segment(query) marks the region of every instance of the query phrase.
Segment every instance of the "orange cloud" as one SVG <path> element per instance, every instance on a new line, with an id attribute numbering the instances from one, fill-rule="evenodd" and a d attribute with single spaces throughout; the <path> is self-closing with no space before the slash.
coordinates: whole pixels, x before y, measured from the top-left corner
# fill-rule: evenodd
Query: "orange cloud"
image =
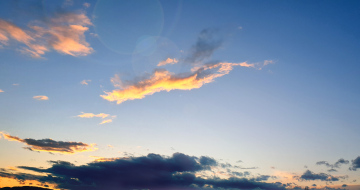
<path id="1" fill-rule="evenodd" d="M 98 117 L 105 118 L 109 116 L 109 114 L 102 113 L 98 114 L 88 113 L 83 113 L 82 111 L 82 114 L 77 116 L 78 117 L 85 118 L 89 118 Z"/>
<path id="2" fill-rule="evenodd" d="M 178 60 L 174 58 L 175 59 L 167 58 L 166 60 L 162 61 L 159 62 L 157 66 L 163 66 L 169 64 L 174 64 L 180 62 Z"/>
<path id="3" fill-rule="evenodd" d="M 4 91 L 0 89 L 0 93 L 3 92 L 4 92 Z"/>
<path id="4" fill-rule="evenodd" d="M 98 124 L 100 124 L 111 123 L 116 116 L 114 115 L 115 116 L 111 116 L 108 114 L 102 113 L 98 114 L 90 113 L 86 113 L 82 112 L 82 114 L 75 117 L 86 118 L 91 118 L 96 117 L 101 118 L 103 119 L 101 123 Z M 111 118 L 108 118 L 109 117 Z M 108 119 L 105 119 L 106 118 Z"/>
<path id="5" fill-rule="evenodd" d="M 96 156 L 89 156 L 96 159 L 93 161 L 98 162 L 102 162 L 113 161 L 121 159 L 122 158 L 108 158 Z"/>
<path id="6" fill-rule="evenodd" d="M 112 119 L 106 119 L 108 120 L 104 120 L 100 123 L 99 124 L 111 123 L 112 121 Z"/>
<path id="7" fill-rule="evenodd" d="M 9 135 L 4 133 L 5 132 L 0 132 L 0 133 L 3 137 L 9 141 L 15 141 L 23 143 L 29 146 L 23 148 L 33 151 L 41 151 L 53 153 L 70 154 L 71 154 L 88 151 L 93 151 L 97 149 L 97 148 L 93 147 L 97 144 L 88 144 L 80 142 L 78 142 L 56 141 L 48 138 L 46 139 L 35 140 L 30 138 L 22 139 L 18 137 Z"/>
<path id="8" fill-rule="evenodd" d="M 34 96 L 33 98 L 37 100 L 49 100 L 49 98 L 48 97 L 43 95 L 38 95 L 40 96 Z"/>
<path id="9" fill-rule="evenodd" d="M 191 73 L 175 74 L 170 72 L 166 70 L 156 70 L 149 78 L 131 85 L 126 86 L 121 89 L 116 89 L 111 92 L 105 92 L 104 91 L 105 95 L 99 95 L 106 100 L 111 101 L 116 101 L 118 105 L 123 102 L 128 100 L 141 99 L 148 95 L 151 95 L 157 92 L 163 91 L 180 90 L 189 90 L 199 88 L 205 84 L 213 82 L 215 78 L 217 78 L 227 74 L 232 70 L 234 66 L 252 67 L 250 66 L 253 64 L 249 64 L 245 62 L 239 63 L 235 63 L 219 62 L 221 63 L 203 65 L 203 66 L 193 68 Z M 207 70 L 212 72 L 203 72 Z"/>
<path id="10" fill-rule="evenodd" d="M 84 33 L 90 28 L 86 27 L 92 24 L 90 20 L 84 13 L 74 14 L 76 13 L 68 13 L 64 14 L 58 14 L 47 22 L 36 21 L 30 23 L 36 23 L 37 25 L 33 24 L 29 26 L 32 31 L 26 31 L 11 23 L 4 20 L 0 19 L 0 43 L 7 46 L 9 39 L 13 39 L 27 46 L 18 50 L 26 55 L 27 54 L 35 58 L 39 58 L 52 48 L 57 51 L 57 52 L 74 56 L 85 56 L 92 53 L 94 51 L 86 41 Z"/>

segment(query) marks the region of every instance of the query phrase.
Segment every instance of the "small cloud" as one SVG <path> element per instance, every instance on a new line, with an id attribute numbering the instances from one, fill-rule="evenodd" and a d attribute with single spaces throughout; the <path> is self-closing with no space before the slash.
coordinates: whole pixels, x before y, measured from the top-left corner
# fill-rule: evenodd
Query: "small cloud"
<path id="1" fill-rule="evenodd" d="M 98 34 L 94 33 L 90 33 L 90 36 L 94 37 L 98 37 Z"/>
<path id="2" fill-rule="evenodd" d="M 82 5 L 86 8 L 88 8 L 92 5 L 91 4 L 86 2 L 87 3 L 85 3 Z"/>
<path id="3" fill-rule="evenodd" d="M 5 92 L 1 89 L 0 88 L 0 93 L 3 92 Z"/>
<path id="4" fill-rule="evenodd" d="M 11 85 L 18 86 L 21 84 L 15 83 Z"/>
<path id="5" fill-rule="evenodd" d="M 49 100 L 49 98 L 48 97 L 43 95 L 38 95 L 40 96 L 34 96 L 33 98 L 37 100 Z"/>
<path id="6" fill-rule="evenodd" d="M 99 124 L 111 123 L 113 120 L 111 119 L 107 119 L 105 120 L 104 120 L 100 123 Z"/>
<path id="7" fill-rule="evenodd" d="M 96 117 L 105 118 L 109 116 L 109 114 L 101 113 L 97 114 L 91 113 L 86 113 L 82 112 L 82 114 L 75 117 L 86 118 L 91 118 Z"/>
<path id="8" fill-rule="evenodd" d="M 116 115 L 110 116 L 109 114 L 101 113 L 97 114 L 91 113 L 86 113 L 82 112 L 82 114 L 76 116 L 76 117 L 85 118 L 91 118 L 96 117 L 101 118 L 103 119 L 101 123 L 98 124 L 112 123 L 110 122 L 112 122 L 115 117 L 116 119 Z M 111 118 L 108 118 L 109 117 Z"/>
<path id="9" fill-rule="evenodd" d="M 180 61 L 174 58 L 173 59 L 169 58 L 165 59 L 167 60 L 161 61 L 159 62 L 157 66 L 163 66 L 169 64 L 175 64 L 179 62 Z"/>
<path id="10" fill-rule="evenodd" d="M 113 148 L 115 146 L 110 145 L 106 145 L 110 148 Z"/>
<path id="11" fill-rule="evenodd" d="M 91 80 L 84 80 L 79 83 L 83 85 L 88 85 L 89 82 L 91 82 Z"/>
<path id="12" fill-rule="evenodd" d="M 244 28 L 240 26 L 238 27 L 237 28 L 237 29 L 242 30 Z"/>
<path id="13" fill-rule="evenodd" d="M 28 150 L 35 151 L 40 151 L 52 153 L 70 154 L 79 153 L 77 152 L 93 151 L 97 149 L 93 147 L 97 144 L 88 144 L 80 142 L 58 141 L 53 140 L 49 138 L 45 139 L 42 139 L 38 140 L 29 138 L 23 139 L 22 139 L 18 137 L 9 135 L 3 132 L 0 132 L 0 133 L 6 140 L 11 141 L 15 141 L 23 143 L 29 146 L 23 148 Z"/>

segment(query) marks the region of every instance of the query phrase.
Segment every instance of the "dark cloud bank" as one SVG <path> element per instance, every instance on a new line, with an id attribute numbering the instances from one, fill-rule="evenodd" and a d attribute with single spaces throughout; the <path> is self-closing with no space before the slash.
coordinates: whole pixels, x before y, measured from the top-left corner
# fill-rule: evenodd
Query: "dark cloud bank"
<path id="1" fill-rule="evenodd" d="M 58 188 L 77 190 L 120 190 L 140 189 L 163 190 L 175 190 L 204 189 L 208 187 L 215 189 L 255 189 L 257 188 L 269 190 L 285 190 L 286 185 L 281 183 L 272 183 L 260 182 L 268 180 L 269 176 L 261 176 L 254 178 L 242 178 L 232 177 L 228 179 L 221 179 L 216 177 L 204 178 L 195 176 L 195 172 L 210 170 L 210 166 L 219 166 L 218 162 L 210 157 L 203 156 L 199 158 L 179 153 L 175 153 L 170 157 L 166 157 L 156 154 L 148 154 L 147 156 L 124 158 L 111 161 L 101 162 L 92 162 L 86 165 L 76 166 L 71 163 L 63 161 L 51 161 L 52 166 L 46 169 L 34 167 L 20 166 L 18 168 L 39 172 L 46 175 L 36 175 L 20 173 L 12 173 L 3 169 L 0 173 L 0 177 L 8 177 L 20 180 L 37 180 L 45 184 L 45 182 L 58 184 Z"/>

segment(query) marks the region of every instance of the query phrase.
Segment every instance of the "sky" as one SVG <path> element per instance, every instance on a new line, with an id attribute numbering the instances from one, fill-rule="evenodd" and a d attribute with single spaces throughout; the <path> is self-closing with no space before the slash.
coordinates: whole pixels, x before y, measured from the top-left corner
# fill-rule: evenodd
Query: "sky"
<path id="1" fill-rule="evenodd" d="M 0 188 L 17 187 L 24 189 L 34 186 L 44 189 L 97 190 L 140 189 L 163 190 L 219 189 L 238 190 L 293 190 L 297 189 L 360 190 L 360 85 L 360 21 L 360 1 L 240 0 L 217 1 L 213 0 L 133 0 L 129 1 L 101 0 L 26 0 L 1 0 L 0 8 Z"/>

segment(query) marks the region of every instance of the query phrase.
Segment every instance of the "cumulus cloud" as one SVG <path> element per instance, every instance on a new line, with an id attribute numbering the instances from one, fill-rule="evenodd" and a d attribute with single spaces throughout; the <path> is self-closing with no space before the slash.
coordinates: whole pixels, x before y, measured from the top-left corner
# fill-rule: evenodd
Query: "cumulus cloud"
<path id="1" fill-rule="evenodd" d="M 78 13 L 58 13 L 52 18 L 45 21 L 38 20 L 30 22 L 27 30 L 21 28 L 10 22 L 0 19 L 0 43 L 3 45 L 9 45 L 9 41 L 13 40 L 25 46 L 23 46 L 17 49 L 21 52 L 27 54 L 35 58 L 40 58 L 48 51 L 52 49 L 56 50 L 57 52 L 74 56 L 85 56 L 93 52 L 93 50 L 85 39 L 84 33 L 90 28 L 86 27 L 92 24 L 90 20 L 83 12 Z"/>
<path id="2" fill-rule="evenodd" d="M 187 90 L 196 89 L 201 87 L 205 84 L 213 82 L 215 78 L 221 77 L 229 73 L 236 66 L 242 66 L 247 65 L 246 62 L 238 63 L 218 62 L 220 63 L 208 64 L 192 68 L 192 72 L 188 73 L 175 74 L 166 70 L 155 70 L 149 78 L 130 85 L 125 85 L 120 81 L 118 87 L 123 87 L 120 89 L 116 89 L 111 92 L 103 92 L 106 94 L 100 96 L 109 101 L 116 101 L 118 105 L 128 100 L 141 99 L 146 96 L 151 95 L 157 92 L 164 91 L 168 92 L 172 90 Z M 120 80 L 118 77 L 117 80 Z"/>
<path id="3" fill-rule="evenodd" d="M 33 151 L 41 151 L 53 153 L 70 154 L 71 154 L 88 151 L 93 151 L 97 149 L 93 147 L 96 145 L 94 144 L 88 144 L 80 142 L 58 141 L 53 140 L 48 138 L 46 139 L 35 140 L 30 138 L 22 139 L 18 137 L 9 135 L 3 132 L 0 132 L 4 138 L 10 141 L 15 141 L 23 143 L 27 145 L 29 147 L 23 147 L 26 149 Z"/>
<path id="4" fill-rule="evenodd" d="M 49 98 L 48 97 L 43 95 L 38 95 L 40 96 L 33 96 L 33 99 L 40 100 L 49 100 Z"/>
<path id="5" fill-rule="evenodd" d="M 83 85 L 88 85 L 89 82 L 91 82 L 91 80 L 84 80 L 79 83 Z"/>
<path id="6" fill-rule="evenodd" d="M 307 170 L 299 177 L 294 177 L 296 178 L 300 181 L 305 180 L 305 181 L 309 180 L 313 180 L 328 181 L 339 181 L 339 179 L 343 179 L 347 177 L 345 176 L 334 176 L 327 174 L 323 173 L 319 173 L 317 174 L 309 170 Z"/>
<path id="7" fill-rule="evenodd" d="M 360 156 L 359 156 L 353 160 L 352 161 L 351 167 L 349 169 L 353 171 L 355 171 L 360 168 Z"/>
<path id="8" fill-rule="evenodd" d="M 57 188 L 77 190 L 96 190 L 105 189 L 109 190 L 122 189 L 126 190 L 135 189 L 151 189 L 155 190 L 176 189 L 180 190 L 199 189 L 204 189 L 211 187 L 214 189 L 258 189 L 281 190 L 285 190 L 286 184 L 259 182 L 268 177 L 264 176 L 260 176 L 259 181 L 252 179 L 232 177 L 224 179 L 213 177 L 200 177 L 196 175 L 196 172 L 207 170 L 209 166 L 214 164 L 212 158 L 206 157 L 200 158 L 180 153 L 175 153 L 169 157 L 153 154 L 149 154 L 145 156 L 110 159 L 105 159 L 100 161 L 96 161 L 83 165 L 77 166 L 69 162 L 61 161 L 51 161 L 52 166 L 46 169 L 42 168 L 25 166 L 20 166 L 17 168 L 48 174 L 45 176 L 10 174 L 3 172 L 0 175 L 11 175 L 15 177 L 29 178 L 38 179 L 39 181 L 58 184 Z"/>
<path id="9" fill-rule="evenodd" d="M 115 116 L 110 116 L 110 114 L 101 113 L 97 114 L 91 113 L 86 113 L 82 112 L 82 114 L 76 116 L 76 117 L 85 118 L 91 118 L 96 117 L 101 118 L 103 119 L 101 123 L 98 124 L 100 124 L 111 123 L 116 116 L 114 115 Z"/>
<path id="10" fill-rule="evenodd" d="M 162 61 L 159 62 L 157 66 L 163 66 L 169 64 L 175 64 L 179 62 L 179 60 L 174 58 L 173 59 L 171 58 L 167 58 L 166 60 Z"/>

